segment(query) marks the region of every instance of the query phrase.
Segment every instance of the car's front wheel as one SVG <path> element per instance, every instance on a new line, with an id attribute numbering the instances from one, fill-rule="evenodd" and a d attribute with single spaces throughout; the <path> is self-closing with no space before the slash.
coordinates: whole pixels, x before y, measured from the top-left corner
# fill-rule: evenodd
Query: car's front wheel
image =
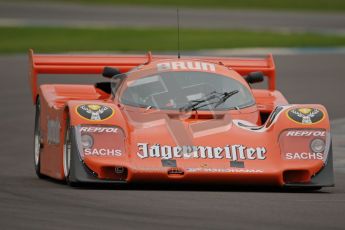
<path id="1" fill-rule="evenodd" d="M 70 180 L 71 164 L 71 150 L 72 146 L 71 139 L 71 129 L 70 125 L 69 118 L 67 118 L 65 131 L 65 135 L 63 149 L 63 166 L 65 178 L 67 184 L 70 184 Z"/>
<path id="2" fill-rule="evenodd" d="M 36 105 L 35 118 L 34 141 L 34 163 L 36 175 L 40 178 L 44 177 L 43 176 L 41 173 L 40 169 L 41 163 L 41 156 L 42 148 L 43 148 L 41 135 L 40 122 L 41 109 L 40 102 L 39 98 L 38 97 Z"/>

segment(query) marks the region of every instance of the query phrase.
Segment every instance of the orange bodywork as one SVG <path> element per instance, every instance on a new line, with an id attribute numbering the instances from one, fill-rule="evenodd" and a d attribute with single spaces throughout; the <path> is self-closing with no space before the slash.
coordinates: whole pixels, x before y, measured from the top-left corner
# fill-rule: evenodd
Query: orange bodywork
<path id="1" fill-rule="evenodd" d="M 152 56 L 149 52 L 148 56 L 108 56 L 36 55 L 30 50 L 31 69 L 30 80 L 34 104 L 40 97 L 42 118 L 41 123 L 43 149 L 41 156 L 41 172 L 54 178 L 63 180 L 65 176 L 63 169 L 63 148 L 67 117 L 77 136 L 86 130 L 93 130 L 88 133 L 94 136 L 96 149 L 102 150 L 111 145 L 112 137 L 122 143 L 113 148 L 121 149 L 121 154 L 111 156 L 100 153 L 90 155 L 86 151 L 82 159 L 88 169 L 92 171 L 98 180 L 116 181 L 120 178 L 113 172 L 120 168 L 126 169 L 125 182 L 171 182 L 245 184 L 258 184 L 282 186 L 288 183 L 309 183 L 312 179 L 324 166 L 328 154 L 312 155 L 309 148 L 311 140 L 320 134 L 320 138 L 329 143 L 330 128 L 327 110 L 322 105 L 290 105 L 281 93 L 275 90 L 275 68 L 271 54 L 266 58 L 238 58 L 192 57 L 180 59 L 170 56 Z M 256 104 L 239 110 L 190 112 L 187 117 L 184 112 L 171 110 L 158 111 L 124 105 L 120 102 L 119 97 L 124 89 L 120 90 L 114 97 L 92 85 L 71 85 L 53 84 L 37 86 L 37 74 L 101 74 L 105 66 L 113 67 L 125 72 L 137 67 L 136 73 L 140 79 L 141 73 L 155 73 L 157 63 L 169 61 L 202 61 L 216 64 L 216 73 L 233 78 L 250 89 L 255 99 Z M 299 108 L 314 108 L 323 114 L 322 120 L 314 123 L 304 124 L 290 119 L 288 112 Z M 105 119 L 94 121 L 81 116 L 78 111 L 81 105 L 94 104 L 108 108 L 113 112 Z M 268 89 L 251 89 L 242 76 L 254 71 L 262 71 L 268 78 Z M 59 138 L 55 143 L 49 143 L 48 123 L 57 121 Z M 117 127 L 116 134 L 94 133 L 96 127 Z M 198 150 L 178 151 L 180 146 L 196 146 Z M 273 112 L 278 106 L 282 107 L 280 111 Z M 151 152 L 145 155 L 145 150 Z M 302 131 L 309 132 L 302 135 Z M 207 152 L 204 147 L 208 147 Z"/>

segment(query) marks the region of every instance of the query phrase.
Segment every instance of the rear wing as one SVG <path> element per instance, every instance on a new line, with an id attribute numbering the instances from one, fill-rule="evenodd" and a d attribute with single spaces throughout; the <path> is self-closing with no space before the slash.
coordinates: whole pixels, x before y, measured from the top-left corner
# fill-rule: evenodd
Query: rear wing
<path id="1" fill-rule="evenodd" d="M 152 56 L 149 51 L 146 56 L 144 55 L 67 55 L 53 55 L 35 54 L 30 48 L 29 53 L 30 70 L 29 79 L 31 85 L 32 97 L 34 104 L 36 100 L 38 88 L 38 74 L 101 74 L 105 66 L 116 68 L 123 73 L 128 71 L 137 66 L 155 61 L 176 58 L 176 56 L 162 55 Z M 268 78 L 268 87 L 271 91 L 275 89 L 275 67 L 272 55 L 271 54 L 264 58 L 238 58 L 216 57 L 187 57 L 209 62 L 217 63 L 231 68 L 243 76 L 244 76 L 253 71 L 262 71 Z"/>

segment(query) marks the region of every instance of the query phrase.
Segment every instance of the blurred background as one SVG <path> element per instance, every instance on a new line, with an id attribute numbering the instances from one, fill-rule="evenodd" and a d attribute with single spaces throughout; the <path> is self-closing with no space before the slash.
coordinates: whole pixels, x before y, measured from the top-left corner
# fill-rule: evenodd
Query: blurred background
<path id="1" fill-rule="evenodd" d="M 4 54 L 13 53 L 25 53 L 29 47 L 33 48 L 38 52 L 59 52 L 92 51 L 112 52 L 117 51 L 127 52 L 140 51 L 174 51 L 177 47 L 177 28 L 176 8 L 180 8 L 181 40 L 181 48 L 185 51 L 244 48 L 311 48 L 324 47 L 331 48 L 345 46 L 345 0 L 240 0 L 129 0 L 13 0 L 9 1 L 0 0 L 0 53 Z"/>

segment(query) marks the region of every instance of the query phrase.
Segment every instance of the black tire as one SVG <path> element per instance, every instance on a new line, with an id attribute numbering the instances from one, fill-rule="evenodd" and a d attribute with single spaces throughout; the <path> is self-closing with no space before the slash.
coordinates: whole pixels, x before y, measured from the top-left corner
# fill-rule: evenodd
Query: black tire
<path id="1" fill-rule="evenodd" d="M 64 138 L 63 153 L 63 166 L 65 178 L 65 182 L 69 185 L 73 187 L 80 187 L 81 185 L 82 184 L 74 180 L 72 174 L 73 173 L 75 169 L 74 158 L 76 156 L 72 155 L 75 154 L 73 150 L 73 146 L 76 146 L 75 139 L 73 135 L 72 128 L 70 125 L 70 121 L 68 113 L 67 115 L 66 122 L 66 126 Z"/>
<path id="2" fill-rule="evenodd" d="M 308 186 L 304 187 L 287 187 L 286 186 L 285 191 L 290 192 L 306 193 L 319 191 L 320 190 L 324 187 L 321 186 Z"/>
<path id="3" fill-rule="evenodd" d="M 71 129 L 70 125 L 69 116 L 67 115 L 66 125 L 64 138 L 63 153 L 63 166 L 65 178 L 66 183 L 70 185 L 71 185 L 70 175 L 71 169 L 71 156 L 72 150 L 71 152 L 72 140 Z"/>
<path id="4" fill-rule="evenodd" d="M 311 186 L 313 187 L 309 187 L 303 188 L 304 191 L 309 192 L 318 191 L 322 189 L 322 187 L 320 186 Z"/>
<path id="5" fill-rule="evenodd" d="M 41 158 L 41 154 L 43 146 L 41 142 L 40 120 L 41 114 L 41 110 L 40 101 L 38 97 L 36 104 L 35 115 L 35 120 L 34 139 L 34 165 L 36 174 L 39 178 L 43 178 L 44 176 L 45 175 L 41 174 L 40 168 L 41 164 L 40 160 Z"/>

